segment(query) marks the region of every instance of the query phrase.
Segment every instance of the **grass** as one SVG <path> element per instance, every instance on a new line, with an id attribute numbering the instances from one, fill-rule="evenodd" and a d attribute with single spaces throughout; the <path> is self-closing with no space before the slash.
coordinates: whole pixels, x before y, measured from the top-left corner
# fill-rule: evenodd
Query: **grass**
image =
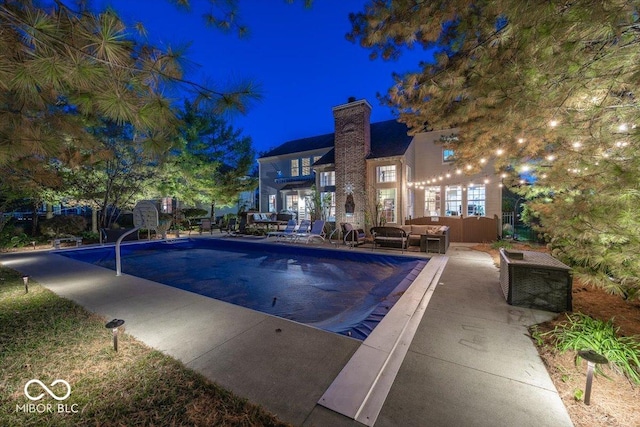
<path id="1" fill-rule="evenodd" d="M 578 350 L 590 349 L 606 357 L 614 370 L 624 375 L 635 384 L 640 384 L 640 344 L 635 337 L 618 336 L 618 329 L 614 328 L 612 320 L 605 322 L 580 313 L 575 313 L 567 316 L 567 321 L 557 326 L 552 330 L 541 335 L 550 335 L 556 349 L 562 352 L 569 350 Z"/>
<path id="2" fill-rule="evenodd" d="M 15 271 L 0 267 L 0 426 L 72 426 L 83 425 L 118 426 L 122 425 L 167 426 L 282 426 L 286 425 L 260 407 L 232 394 L 171 358 L 142 344 L 125 333 L 120 333 L 117 354 L 113 349 L 111 331 L 105 328 L 105 320 L 88 312 L 73 302 L 59 297 L 31 280 L 26 294 L 21 276 Z M 65 401 L 58 401 L 47 394 L 41 400 L 32 402 L 25 396 L 24 387 L 30 379 L 38 379 L 48 386 L 58 379 L 66 380 L 71 386 L 71 394 Z M 43 392 L 36 383 L 28 388 L 32 397 Z M 55 385 L 50 389 L 59 396 L 65 393 L 64 385 Z M 32 413 L 23 405 L 31 403 L 38 405 Z"/>

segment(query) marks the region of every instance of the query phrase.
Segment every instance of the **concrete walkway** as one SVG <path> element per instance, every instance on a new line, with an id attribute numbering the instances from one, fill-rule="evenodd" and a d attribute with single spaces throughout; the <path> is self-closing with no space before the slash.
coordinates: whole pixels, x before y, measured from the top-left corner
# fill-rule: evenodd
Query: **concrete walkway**
<path id="1" fill-rule="evenodd" d="M 360 346 L 359 341 L 127 275 L 116 277 L 112 271 L 44 252 L 3 254 L 2 263 L 32 277 L 61 296 L 69 298 L 108 319 L 121 318 L 126 320 L 126 331 L 149 345 L 178 359 L 222 386 L 261 405 L 292 425 L 311 426 L 359 426 L 358 422 L 318 405 L 318 401 Z M 572 426 L 569 417 L 527 332 L 527 326 L 547 320 L 556 314 L 506 305 L 498 280 L 498 271 L 487 254 L 475 251 L 464 245 L 452 245 L 447 253 L 449 260 L 428 305 L 374 426 Z"/>

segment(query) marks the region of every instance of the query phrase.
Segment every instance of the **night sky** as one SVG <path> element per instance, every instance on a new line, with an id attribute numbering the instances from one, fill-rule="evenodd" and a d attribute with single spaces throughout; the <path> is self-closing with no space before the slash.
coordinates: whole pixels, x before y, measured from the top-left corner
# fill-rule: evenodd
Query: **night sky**
<path id="1" fill-rule="evenodd" d="M 369 60 L 369 51 L 346 40 L 344 35 L 351 29 L 347 14 L 363 9 L 365 1 L 316 0 L 311 8 L 304 8 L 302 0 L 289 4 L 282 0 L 241 0 L 240 12 L 244 23 L 250 28 L 250 35 L 243 39 L 206 27 L 201 17 L 205 1 L 192 0 L 193 11 L 189 12 L 179 10 L 167 0 L 110 0 L 96 3 L 97 7 L 109 3 L 128 24 L 143 22 L 153 45 L 183 45 L 192 41 L 187 56 L 194 64 L 187 77 L 196 81 L 208 80 L 223 82 L 249 78 L 259 84 L 263 98 L 244 116 L 230 117 L 231 123 L 252 138 L 256 151 L 265 151 L 289 140 L 333 132 L 332 107 L 346 103 L 350 96 L 367 100 L 373 105 L 372 122 L 393 119 L 391 111 L 379 104 L 375 93 L 384 93 L 393 84 L 392 71 L 403 72 L 417 69 L 419 60 L 430 60 L 431 55 L 423 51 L 410 51 L 398 61 Z"/>

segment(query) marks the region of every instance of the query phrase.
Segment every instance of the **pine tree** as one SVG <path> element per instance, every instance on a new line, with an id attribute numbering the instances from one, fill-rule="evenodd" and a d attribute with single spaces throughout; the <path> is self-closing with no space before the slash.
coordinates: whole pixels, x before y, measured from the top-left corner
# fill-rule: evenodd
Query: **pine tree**
<path id="1" fill-rule="evenodd" d="M 419 71 L 395 76 L 396 82 L 383 99 L 414 132 L 451 127 L 462 129 L 454 146 L 459 162 L 478 168 L 481 158 L 493 157 L 498 171 L 515 190 L 529 199 L 528 206 L 537 216 L 555 254 L 571 264 L 580 275 L 612 292 L 628 297 L 636 296 L 640 286 L 640 223 L 637 212 L 640 201 L 640 103 L 640 2 L 636 0 L 519 1 L 515 0 L 465 1 L 374 0 L 368 3 L 364 12 L 351 15 L 352 31 L 347 37 L 372 50 L 372 57 L 395 58 L 408 46 L 435 53 L 435 61 L 421 63 Z M 534 185 L 518 185 L 525 175 Z"/>

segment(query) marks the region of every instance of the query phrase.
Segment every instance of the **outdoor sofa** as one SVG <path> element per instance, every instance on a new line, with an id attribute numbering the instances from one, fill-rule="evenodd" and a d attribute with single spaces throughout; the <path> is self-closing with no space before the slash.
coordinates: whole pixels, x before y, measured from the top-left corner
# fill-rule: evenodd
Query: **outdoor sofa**
<path id="1" fill-rule="evenodd" d="M 399 248 L 402 250 L 407 249 L 408 245 L 408 236 L 406 232 L 403 228 L 396 226 L 379 226 L 377 227 L 372 227 L 370 231 L 373 239 L 373 246 L 374 250 L 377 246 L 386 247 L 392 247 Z"/>
<path id="2" fill-rule="evenodd" d="M 388 224 L 383 227 L 373 227 L 371 231 L 374 242 L 374 246 L 393 247 L 404 249 L 413 246 L 418 246 L 422 252 L 437 252 L 443 254 L 448 250 L 449 244 L 449 227 L 436 225 L 404 225 Z"/>

